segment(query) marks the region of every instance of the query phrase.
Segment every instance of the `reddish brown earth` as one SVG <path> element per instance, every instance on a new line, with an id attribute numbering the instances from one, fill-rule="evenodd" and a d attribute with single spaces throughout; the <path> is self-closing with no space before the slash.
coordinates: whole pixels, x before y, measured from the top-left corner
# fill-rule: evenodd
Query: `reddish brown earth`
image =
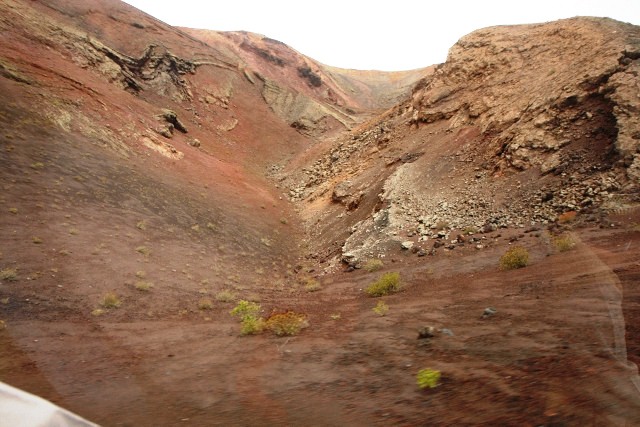
<path id="1" fill-rule="evenodd" d="M 8 0 L 0 4 L 0 186 L 0 271 L 16 270 L 16 280 L 0 280 L 0 380 L 50 400 L 102 425 L 599 425 L 628 426 L 640 424 L 640 383 L 636 364 L 640 362 L 640 213 L 633 173 L 633 118 L 618 118 L 639 57 L 628 47 L 630 63 L 612 73 L 606 97 L 585 96 L 575 105 L 558 107 L 557 128 L 544 126 L 554 138 L 570 133 L 576 140 L 561 150 L 522 157 L 512 141 L 529 131 L 529 122 L 505 125 L 490 108 L 508 108 L 483 93 L 501 83 L 499 73 L 477 77 L 490 83 L 433 100 L 434 93 L 460 76 L 450 71 L 474 73 L 473 62 L 454 57 L 414 89 L 411 100 L 362 123 L 398 91 L 394 85 L 341 101 L 358 109 L 349 132 L 339 126 L 297 131 L 266 102 L 260 80 L 250 82 L 245 73 L 269 68 L 226 46 L 207 44 L 116 1 L 52 1 L 46 3 Z M 419 240 L 411 211 L 425 208 L 407 195 L 456 203 L 464 189 L 479 199 L 497 195 L 493 207 L 513 206 L 509 222 L 466 238 L 423 257 L 399 247 L 407 239 L 429 252 L 434 241 L 454 240 L 464 225 L 475 225 L 468 213 L 486 214 L 478 205 L 438 212 L 451 226 L 442 226 L 449 237 Z M 579 188 L 569 178 L 595 181 L 601 174 L 618 182 L 607 201 L 579 210 L 575 221 L 530 224 L 536 191 Z M 294 337 L 241 336 L 239 324 L 229 313 L 235 304 L 215 298 L 223 289 L 238 298 L 261 302 L 263 316 L 290 309 L 308 316 L 309 327 Z M 597 39 L 601 27 L 635 32 L 611 22 L 594 24 L 577 20 L 534 29 L 533 52 L 567 30 Z M 362 291 L 387 270 L 401 273 L 402 291 L 382 298 L 390 308 L 385 317 L 371 311 L 378 301 Z M 346 270 L 339 257 L 356 242 L 385 261 L 382 271 Z M 519 270 L 500 271 L 497 260 L 514 244 L 529 249 L 531 265 Z M 336 184 L 351 179 L 364 191 L 354 208 L 330 201 Z M 579 154 L 582 164 L 569 163 L 557 173 L 542 174 L 539 163 L 555 152 L 565 159 Z M 416 373 L 425 367 L 442 371 L 439 387 L 422 391 L 416 384 Z M 162 136 L 162 109 L 172 109 L 188 131 Z M 100 315 L 93 314 L 106 292 L 116 292 L 123 304 Z M 388 227 L 367 233 L 368 222 L 386 208 L 392 213 Z M 606 69 L 620 52 L 603 48 L 590 70 Z M 559 253 L 552 238 L 565 232 L 577 243 L 573 249 Z M 556 66 L 559 84 L 592 92 Z M 465 38 L 459 47 L 479 36 L 509 44 L 508 30 Z M 569 201 L 556 192 L 557 207 L 540 205 L 545 214 L 561 214 Z M 463 117 L 476 99 L 493 105 L 475 117 Z M 424 325 L 437 329 L 432 339 L 416 339 Z M 505 128 L 512 138 L 497 156 L 489 147 L 506 140 Z M 322 289 L 308 293 L 303 283 L 313 276 Z M 359 239 L 376 235 L 381 244 L 371 249 Z M 139 281 L 153 283 L 148 293 L 135 288 Z M 332 104 L 310 90 L 314 102 Z M 516 42 L 527 27 L 513 29 Z M 494 316 L 482 317 L 488 306 L 496 309 Z M 605 44 L 618 49 L 618 35 Z M 547 70 L 535 75 L 535 79 L 551 78 Z M 205 299 L 212 303 L 212 309 L 198 308 Z M 143 55 L 151 43 L 162 47 Z M 390 76 L 370 77 L 377 84 Z"/>

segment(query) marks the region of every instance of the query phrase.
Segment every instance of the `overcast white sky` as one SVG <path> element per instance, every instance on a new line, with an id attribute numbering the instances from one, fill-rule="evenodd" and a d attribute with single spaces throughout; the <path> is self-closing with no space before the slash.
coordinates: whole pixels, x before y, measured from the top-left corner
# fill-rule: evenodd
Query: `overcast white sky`
<path id="1" fill-rule="evenodd" d="M 325 64 L 345 68 L 385 70 L 402 70 L 418 68 L 445 61 L 448 50 L 459 38 L 473 30 L 489 26 L 541 22 L 577 16 L 605 16 L 640 26 L 640 0 L 539 0 L 523 2 L 519 1 L 477 0 L 415 0 L 370 1 L 348 0 L 234 0 L 212 1 L 186 0 L 125 0 L 130 4 L 171 25 L 226 31 L 244 30 L 261 34 L 285 43 L 302 53 Z"/>

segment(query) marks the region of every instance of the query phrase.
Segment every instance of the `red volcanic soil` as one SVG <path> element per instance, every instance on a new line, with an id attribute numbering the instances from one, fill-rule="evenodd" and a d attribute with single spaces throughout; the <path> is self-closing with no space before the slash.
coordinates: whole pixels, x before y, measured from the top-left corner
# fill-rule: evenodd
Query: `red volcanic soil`
<path id="1" fill-rule="evenodd" d="M 479 235 L 483 248 L 467 243 L 423 257 L 396 247 L 388 250 L 381 271 L 339 271 L 321 275 L 324 265 L 308 255 L 318 244 L 303 228 L 301 207 L 286 200 L 279 185 L 266 178 L 268 168 L 292 160 L 291 168 L 306 164 L 330 144 L 302 136 L 271 112 L 256 89 L 220 51 L 117 2 L 6 2 L 0 24 L 11 36 L 0 35 L 0 188 L 0 380 L 42 397 L 104 426 L 354 425 L 509 425 L 513 426 L 564 425 L 640 425 L 640 383 L 636 364 L 640 362 L 640 209 L 623 209 L 597 223 L 576 221 L 537 229 L 505 228 Z M 101 52 L 82 31 L 101 27 L 100 41 L 135 59 L 158 37 L 167 37 L 165 61 L 197 57 L 201 68 L 161 87 L 153 80 L 135 95 L 95 70 L 109 62 L 100 55 L 93 65 L 82 62 Z M 258 302 L 263 317 L 291 310 L 305 315 L 310 326 L 294 336 L 241 336 L 238 320 L 229 314 L 239 299 Z M 398 294 L 371 298 L 363 290 L 385 272 L 399 272 L 402 286 Z M 529 266 L 518 270 L 500 271 L 499 257 L 516 244 L 530 251 Z M 173 110 L 190 131 L 165 138 L 155 132 L 163 109 Z M 438 387 L 423 390 L 416 385 L 416 374 L 427 367 L 442 373 Z M 554 235 L 567 233 L 577 245 L 564 253 L 556 249 Z M 121 300 L 115 309 L 100 305 L 110 292 Z M 191 89 L 190 102 L 163 91 Z M 390 308 L 384 317 L 372 311 L 380 299 Z M 433 337 L 418 339 L 419 329 L 433 326 Z M 308 289 L 309 278 L 318 279 L 320 289 Z M 234 90 L 225 100 L 225 87 Z"/>
<path id="2" fill-rule="evenodd" d="M 155 286 L 147 295 L 133 289 L 123 292 L 123 306 L 97 318 L 88 314 L 97 300 L 91 292 L 102 284 L 91 281 L 93 268 L 104 269 L 115 252 L 115 241 L 96 248 L 82 269 L 75 266 L 76 250 L 64 259 L 55 253 L 36 264 L 52 267 L 34 272 L 38 254 L 27 245 L 9 256 L 20 265 L 20 280 L 2 285 L 8 301 L 2 308 L 7 327 L 1 334 L 0 373 L 4 381 L 50 399 L 104 425 L 175 425 L 183 422 L 195 425 L 461 425 L 495 423 L 502 425 L 624 425 L 640 420 L 636 366 L 629 362 L 638 362 L 638 330 L 640 294 L 636 288 L 640 258 L 632 248 L 640 243 L 640 233 L 621 217 L 612 229 L 575 229 L 576 249 L 555 254 L 543 237 L 527 236 L 519 242 L 532 251 L 532 265 L 517 271 L 498 271 L 496 259 L 508 246 L 509 230 L 486 237 L 496 242 L 492 249 L 471 254 L 451 253 L 435 258 L 397 254 L 385 269 L 401 272 L 404 288 L 399 294 L 383 298 L 391 310 L 382 318 L 371 311 L 376 302 L 361 291 L 380 274 L 361 272 L 324 277 L 321 291 L 308 294 L 292 288 L 261 288 L 248 283 L 244 292 L 257 292 L 264 311 L 291 309 L 307 314 L 311 326 L 296 337 L 239 337 L 239 326 L 228 314 L 233 304 L 214 301 L 213 310 L 197 311 L 196 302 L 211 291 L 212 284 L 194 285 L 201 277 L 212 277 L 210 267 L 200 259 L 185 260 L 179 239 L 160 243 L 153 236 L 150 246 L 164 253 L 131 259 L 126 276 L 138 269 L 146 269 Z M 437 389 L 419 390 L 414 377 L 421 368 L 439 369 L 443 376 Z M 105 242 L 105 225 L 97 213 L 78 223 L 83 233 Z M 435 326 L 435 338 L 417 340 L 419 327 Z M 494 317 L 481 317 L 487 306 L 498 310 Z M 121 229 L 138 219 L 123 214 Z M 160 263 L 155 257 L 166 257 L 167 268 L 149 268 Z M 69 278 L 75 274 L 84 280 L 73 285 Z M 120 282 L 116 271 L 111 287 Z M 50 246 L 45 233 L 43 247 Z"/>
<path id="3" fill-rule="evenodd" d="M 612 217 L 607 228 L 567 227 L 578 245 L 572 250 L 558 254 L 546 231 L 501 230 L 484 235 L 488 248 L 480 251 L 467 247 L 420 258 L 399 250 L 389 255 L 383 271 L 400 271 L 404 288 L 399 293 L 383 298 L 390 310 L 384 318 L 371 311 L 377 301 L 362 290 L 382 273 L 360 271 L 323 276 L 320 290 L 309 294 L 297 283 L 296 267 L 296 226 L 273 219 L 274 244 L 257 240 L 267 218 L 290 212 L 276 200 L 262 208 L 244 192 L 215 193 L 207 190 L 208 174 L 192 172 L 190 186 L 169 161 L 157 163 L 143 156 L 125 159 L 43 123 L 35 126 L 18 103 L 1 111 L 8 122 L 25 124 L 2 143 L 2 266 L 17 269 L 17 281 L 2 281 L 0 310 L 7 327 L 0 332 L 0 379 L 43 397 L 103 425 L 589 425 L 634 425 L 640 418 L 637 383 L 638 335 L 640 293 L 636 286 L 640 267 L 638 212 L 631 210 Z M 214 298 L 222 289 L 261 302 L 264 315 L 288 309 L 307 314 L 310 326 L 294 337 L 240 336 L 238 322 L 228 314 L 234 305 Z M 531 265 L 521 270 L 499 271 L 498 260 L 514 237 L 531 252 Z M 425 367 L 442 371 L 440 386 L 422 391 L 416 384 L 416 373 Z M 91 314 L 107 291 L 119 294 L 123 305 L 98 317 Z M 422 326 L 433 326 L 436 331 L 432 339 L 416 339 Z M 139 279 L 154 283 L 149 293 L 137 290 L 134 286 Z M 213 302 L 210 311 L 197 308 L 204 297 Z M 486 307 L 496 308 L 496 315 L 482 318 Z M 147 254 L 136 252 L 142 245 L 151 251 Z M 227 204 L 217 217 L 220 202 Z"/>

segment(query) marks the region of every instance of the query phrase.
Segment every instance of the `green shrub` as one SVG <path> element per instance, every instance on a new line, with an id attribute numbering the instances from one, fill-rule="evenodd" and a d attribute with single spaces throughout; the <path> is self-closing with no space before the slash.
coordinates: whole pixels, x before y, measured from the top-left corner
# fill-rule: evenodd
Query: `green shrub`
<path id="1" fill-rule="evenodd" d="M 380 316 L 385 316 L 389 310 L 388 306 L 384 301 L 380 300 L 377 304 L 372 310 L 377 314 Z"/>
<path id="2" fill-rule="evenodd" d="M 256 316 L 259 314 L 261 307 L 259 304 L 245 300 L 240 300 L 236 306 L 230 312 L 231 315 L 236 316 L 242 319 L 247 316 Z"/>
<path id="3" fill-rule="evenodd" d="M 305 315 L 289 311 L 289 312 L 272 315 L 266 322 L 266 327 L 277 335 L 280 336 L 290 336 L 298 334 L 302 329 L 308 327 L 308 323 Z"/>
<path id="4" fill-rule="evenodd" d="M 258 316 L 261 309 L 261 307 L 258 303 L 242 300 L 230 311 L 231 315 L 239 317 L 241 322 L 241 335 L 250 335 L 257 334 L 263 331 L 265 324 L 264 319 Z"/>
<path id="5" fill-rule="evenodd" d="M 441 377 L 441 372 L 437 370 L 427 369 L 423 369 L 418 372 L 416 379 L 417 384 L 421 389 L 430 388 L 434 388 L 438 386 L 438 382 Z"/>
<path id="6" fill-rule="evenodd" d="M 400 274 L 397 272 L 389 272 L 382 275 L 378 281 L 373 283 L 366 288 L 366 291 L 369 296 L 375 297 L 384 296 L 393 293 L 397 292 L 400 288 Z"/>
<path id="7" fill-rule="evenodd" d="M 265 325 L 264 319 L 260 317 L 251 316 L 247 316 L 241 320 L 241 335 L 253 335 L 261 333 L 264 329 Z"/>
<path id="8" fill-rule="evenodd" d="M 529 252 L 524 247 L 517 246 L 508 250 L 500 259 L 500 265 L 501 269 L 506 270 L 516 269 L 524 267 L 528 265 L 529 257 Z"/>
<path id="9" fill-rule="evenodd" d="M 558 251 L 563 252 L 568 251 L 574 248 L 576 243 L 575 242 L 571 236 L 567 235 L 562 235 L 564 236 L 559 236 L 554 239 L 553 241 L 554 245 L 558 250 Z"/>
<path id="10" fill-rule="evenodd" d="M 372 272 L 377 271 L 383 268 L 384 264 L 382 260 L 378 259 L 370 259 L 364 264 L 363 269 L 369 272 Z"/>

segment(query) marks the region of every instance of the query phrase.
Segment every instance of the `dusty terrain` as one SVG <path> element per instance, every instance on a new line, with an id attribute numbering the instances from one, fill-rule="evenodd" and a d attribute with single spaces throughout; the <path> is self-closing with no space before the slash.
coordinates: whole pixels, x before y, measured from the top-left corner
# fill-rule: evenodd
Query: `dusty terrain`
<path id="1" fill-rule="evenodd" d="M 483 29 L 464 37 L 451 50 L 447 63 L 405 73 L 358 72 L 324 66 L 263 35 L 175 29 L 118 1 L 7 1 L 0 4 L 0 186 L 0 321 L 0 380 L 46 398 L 102 425 L 601 425 L 628 426 L 640 424 L 640 308 L 639 105 L 640 29 L 610 20 L 581 18 L 540 25 Z M 290 310 L 306 315 L 309 327 L 294 336 L 241 336 L 239 322 L 228 313 L 241 298 L 261 303 L 262 315 Z M 400 272 L 402 291 L 379 299 L 362 291 L 385 272 Z M 528 267 L 503 272 L 498 259 L 512 246 L 524 246 L 530 254 Z M 422 390 L 416 384 L 416 373 L 426 367 L 443 373 L 438 387 Z M 121 302 L 118 308 L 100 308 L 106 293 L 114 292 Z M 556 237 L 566 236 L 576 245 L 560 252 Z M 371 311 L 381 299 L 389 306 L 384 317 Z M 383 261 L 379 271 L 363 269 L 372 258 Z M 418 339 L 419 329 L 433 326 L 433 337 Z"/>

